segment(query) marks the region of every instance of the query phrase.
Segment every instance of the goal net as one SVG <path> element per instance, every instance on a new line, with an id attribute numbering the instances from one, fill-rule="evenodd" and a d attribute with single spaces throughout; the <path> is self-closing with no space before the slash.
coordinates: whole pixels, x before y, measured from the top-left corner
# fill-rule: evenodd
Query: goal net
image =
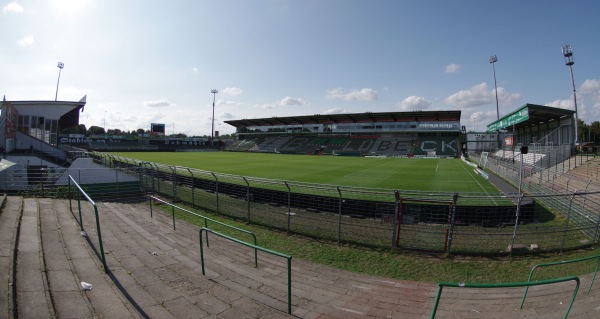
<path id="1" fill-rule="evenodd" d="M 480 159 L 479 166 L 483 169 L 485 169 L 488 159 L 488 156 L 489 152 L 482 152 L 482 155 Z"/>

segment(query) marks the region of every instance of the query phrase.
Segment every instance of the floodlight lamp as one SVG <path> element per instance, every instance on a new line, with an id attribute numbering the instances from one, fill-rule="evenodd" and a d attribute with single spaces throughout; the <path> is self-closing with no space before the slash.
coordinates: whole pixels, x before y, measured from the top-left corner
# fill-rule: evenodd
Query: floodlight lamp
<path id="1" fill-rule="evenodd" d="M 60 62 L 59 61 L 57 67 L 61 69 L 65 68 L 64 67 L 64 63 Z"/>
<path id="2" fill-rule="evenodd" d="M 565 45 L 560 48 L 562 48 L 562 52 L 565 57 L 569 57 L 572 56 L 572 49 L 571 45 Z"/>
<path id="3" fill-rule="evenodd" d="M 211 93 L 214 94 L 218 93 L 218 90 L 216 89 L 211 89 Z"/>
<path id="4" fill-rule="evenodd" d="M 489 62 L 490 63 L 494 63 L 498 61 L 497 57 L 496 55 L 492 55 L 491 57 L 490 55 Z"/>
<path id="5" fill-rule="evenodd" d="M 565 64 L 568 66 L 572 66 L 574 63 L 573 58 L 573 54 L 571 45 L 566 45 L 562 46 L 562 51 L 563 55 L 565 58 Z"/>

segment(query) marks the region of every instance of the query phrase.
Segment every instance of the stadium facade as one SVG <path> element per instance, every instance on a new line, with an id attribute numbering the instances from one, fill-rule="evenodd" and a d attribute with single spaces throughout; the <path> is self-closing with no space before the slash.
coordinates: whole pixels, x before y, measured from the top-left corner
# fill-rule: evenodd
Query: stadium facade
<path id="1" fill-rule="evenodd" d="M 369 155 L 378 156 L 435 157 L 459 157 L 463 149 L 461 137 L 465 128 L 460 126 L 461 111 L 414 111 L 412 112 L 369 112 L 363 113 L 315 115 L 233 120 L 224 122 L 235 127 L 238 140 L 225 148 L 230 151 L 239 151 L 273 153 L 361 156 Z"/>

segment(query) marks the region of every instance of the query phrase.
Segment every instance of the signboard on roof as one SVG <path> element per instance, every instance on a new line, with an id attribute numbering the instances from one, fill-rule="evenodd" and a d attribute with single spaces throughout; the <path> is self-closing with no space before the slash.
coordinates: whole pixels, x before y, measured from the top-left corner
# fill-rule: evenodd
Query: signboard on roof
<path id="1" fill-rule="evenodd" d="M 527 107 L 523 107 L 515 112 L 489 125 L 488 124 L 487 132 L 499 130 L 510 126 L 516 124 L 523 122 L 529 119 L 529 111 Z"/>

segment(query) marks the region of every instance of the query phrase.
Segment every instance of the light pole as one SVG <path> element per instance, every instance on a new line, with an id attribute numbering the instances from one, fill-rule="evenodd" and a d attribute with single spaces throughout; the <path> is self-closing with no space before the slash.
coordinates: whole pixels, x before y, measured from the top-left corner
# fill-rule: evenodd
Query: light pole
<path id="1" fill-rule="evenodd" d="M 495 68 L 495 64 L 498 60 L 497 56 L 496 55 L 492 55 L 489 59 L 489 63 L 492 65 L 493 71 L 494 80 L 495 94 L 496 105 L 497 115 L 497 121 L 499 121 L 499 106 L 497 89 L 497 85 Z M 495 145 L 499 148 L 501 147 L 499 131 L 499 129 L 497 129 L 496 133 L 497 137 L 497 141 L 496 139 L 497 145 Z"/>
<path id="2" fill-rule="evenodd" d="M 105 138 L 107 137 L 106 124 L 106 111 L 105 109 L 104 116 L 104 120 L 103 124 L 105 132 Z"/>
<path id="3" fill-rule="evenodd" d="M 218 90 L 216 89 L 211 89 L 211 93 L 213 94 L 212 115 L 211 135 L 211 146 L 215 145 L 214 144 L 214 115 L 215 103 L 216 95 L 218 92 Z"/>
<path id="4" fill-rule="evenodd" d="M 497 85 L 495 67 L 495 62 L 499 61 L 498 60 L 496 55 L 492 55 L 489 59 L 489 63 L 492 64 L 493 70 L 494 81 L 495 91 L 496 104 L 497 114 L 497 120 L 499 120 L 499 107 L 498 100 Z"/>
<path id="5" fill-rule="evenodd" d="M 577 108 L 576 91 L 573 74 L 572 66 L 574 63 L 573 58 L 573 54 L 571 45 L 563 45 L 562 48 L 562 52 L 565 59 L 565 64 L 569 67 L 573 90 L 573 94 L 575 114 L 575 144 L 577 147 L 578 141 L 578 121 Z"/>
<path id="6" fill-rule="evenodd" d="M 55 97 L 55 101 L 57 101 L 57 96 L 60 79 L 60 76 L 61 72 L 64 67 L 64 63 L 60 62 L 59 61 L 57 67 L 59 68 L 59 72 L 57 84 Z"/>

